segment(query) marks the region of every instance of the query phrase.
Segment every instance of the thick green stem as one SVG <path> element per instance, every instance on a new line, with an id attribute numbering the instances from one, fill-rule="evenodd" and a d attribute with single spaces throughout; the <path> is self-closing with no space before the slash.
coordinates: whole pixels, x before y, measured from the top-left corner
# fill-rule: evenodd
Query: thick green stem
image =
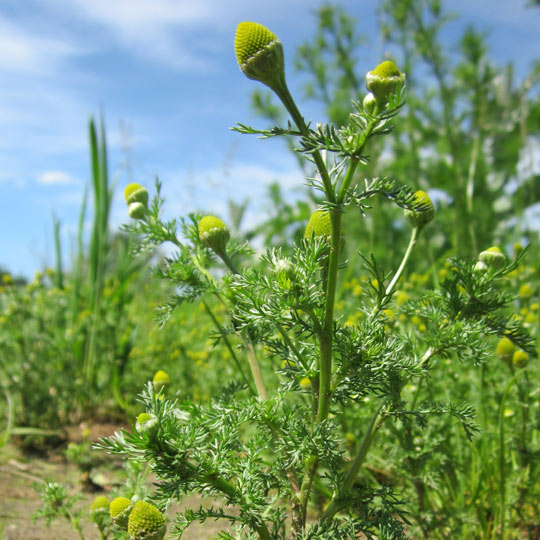
<path id="1" fill-rule="evenodd" d="M 269 400 L 269 396 L 265 386 L 264 382 L 260 368 L 256 355 L 252 341 L 246 336 L 242 334 L 242 339 L 244 343 L 246 350 L 249 363 L 252 374 L 259 396 L 265 400 Z"/>

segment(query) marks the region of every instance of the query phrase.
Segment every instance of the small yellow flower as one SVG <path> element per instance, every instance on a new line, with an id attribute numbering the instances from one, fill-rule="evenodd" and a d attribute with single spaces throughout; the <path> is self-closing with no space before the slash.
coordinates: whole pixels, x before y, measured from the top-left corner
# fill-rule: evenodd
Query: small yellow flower
<path id="1" fill-rule="evenodd" d="M 300 388 L 306 390 L 311 389 L 311 380 L 309 377 L 305 377 L 301 379 L 300 378 L 299 384 Z"/>

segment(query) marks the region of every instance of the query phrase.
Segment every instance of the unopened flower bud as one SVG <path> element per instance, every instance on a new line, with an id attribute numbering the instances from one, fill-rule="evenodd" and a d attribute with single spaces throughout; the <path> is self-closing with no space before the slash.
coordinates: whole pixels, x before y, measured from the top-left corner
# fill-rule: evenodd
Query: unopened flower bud
<path id="1" fill-rule="evenodd" d="M 117 497 L 110 503 L 109 508 L 109 512 L 114 524 L 123 529 L 127 529 L 129 516 L 133 506 L 131 500 L 125 497 Z"/>
<path id="2" fill-rule="evenodd" d="M 143 204 L 146 207 L 148 204 L 148 191 L 144 187 L 139 184 L 135 183 L 131 183 L 124 189 L 124 194 L 126 202 L 129 205 L 136 202 Z"/>
<path id="3" fill-rule="evenodd" d="M 363 102 L 363 107 L 366 112 L 371 115 L 375 113 L 377 106 L 377 101 L 374 95 L 370 92 L 364 97 Z"/>
<path id="4" fill-rule="evenodd" d="M 151 438 L 157 433 L 158 427 L 158 420 L 156 416 L 145 412 L 141 413 L 137 416 L 135 428 L 140 434 L 147 433 Z"/>
<path id="5" fill-rule="evenodd" d="M 488 266 L 482 261 L 477 261 L 473 269 L 474 272 L 479 274 L 484 273 L 488 270 Z"/>
<path id="6" fill-rule="evenodd" d="M 162 370 L 158 370 L 155 374 L 153 378 L 153 383 L 154 391 L 157 393 L 170 383 L 170 377 L 166 372 Z"/>
<path id="7" fill-rule="evenodd" d="M 506 337 L 502 337 L 499 341 L 496 348 L 495 353 L 499 359 L 503 361 L 508 364 L 511 360 L 515 350 L 515 346 L 513 342 Z"/>
<path id="8" fill-rule="evenodd" d="M 151 504 L 144 501 L 138 501 L 135 504 L 129 516 L 128 526 L 128 530 L 131 540 L 162 540 L 165 534 L 166 528 L 166 520 L 164 515 L 158 508 Z"/>
<path id="9" fill-rule="evenodd" d="M 226 250 L 226 246 L 230 238 L 230 233 L 226 224 L 220 219 L 214 216 L 205 216 L 199 221 L 198 228 L 199 236 L 201 241 L 205 246 L 210 248 L 217 253 L 224 253 Z"/>
<path id="10" fill-rule="evenodd" d="M 404 215 L 405 217 L 413 227 L 423 227 L 428 223 L 433 220 L 435 214 L 435 210 L 432 202 L 428 194 L 424 190 L 419 190 L 414 193 L 414 202 L 423 208 L 419 210 L 404 209 Z"/>
<path id="11" fill-rule="evenodd" d="M 147 211 L 147 207 L 143 203 L 139 202 L 131 202 L 128 207 L 128 215 L 133 219 L 137 219 L 137 220 L 141 219 L 145 216 Z"/>
<path id="12" fill-rule="evenodd" d="M 324 237 L 330 240 L 332 230 L 330 213 L 321 210 L 317 210 L 311 216 L 305 229 L 304 238 L 308 239 L 312 237 Z"/>
<path id="13" fill-rule="evenodd" d="M 484 251 L 481 252 L 479 256 L 479 260 L 485 263 L 489 268 L 499 269 L 505 266 L 506 260 L 505 256 L 498 247 L 494 246 Z"/>
<path id="14" fill-rule="evenodd" d="M 284 57 L 282 44 L 275 34 L 262 25 L 254 22 L 243 22 L 238 25 L 235 38 L 235 50 L 238 64 L 241 70 L 248 78 L 259 81 L 275 90 L 283 87 L 285 79 L 284 70 Z"/>
<path id="15" fill-rule="evenodd" d="M 101 495 L 96 497 L 93 501 L 90 506 L 90 512 L 91 514 L 107 512 L 109 508 L 109 501 L 106 496 Z"/>
<path id="16" fill-rule="evenodd" d="M 392 61 L 384 61 L 373 70 L 366 74 L 366 87 L 374 96 L 379 106 L 384 106 L 388 101 L 390 96 L 398 92 L 405 82 L 405 74 L 401 73 Z"/>
<path id="17" fill-rule="evenodd" d="M 522 285 L 521 286 L 518 293 L 520 300 L 526 301 L 530 299 L 533 295 L 534 293 L 533 289 L 530 284 L 526 283 Z"/>
<path id="18" fill-rule="evenodd" d="M 515 367 L 520 368 L 525 368 L 528 364 L 529 360 L 529 356 L 528 355 L 525 351 L 521 350 L 516 350 L 513 355 L 512 360 L 513 363 Z"/>

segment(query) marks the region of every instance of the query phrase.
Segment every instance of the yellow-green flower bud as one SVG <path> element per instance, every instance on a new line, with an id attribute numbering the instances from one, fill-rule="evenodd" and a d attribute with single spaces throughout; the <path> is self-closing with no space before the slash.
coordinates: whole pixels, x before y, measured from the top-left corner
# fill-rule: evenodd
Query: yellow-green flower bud
<path id="1" fill-rule="evenodd" d="M 131 500 L 125 497 L 117 497 L 110 503 L 109 508 L 109 512 L 114 524 L 123 529 L 127 529 L 129 516 L 131 511 L 133 507 Z"/>
<path id="2" fill-rule="evenodd" d="M 304 390 L 308 390 L 312 388 L 311 380 L 309 377 L 305 377 L 301 379 L 300 378 L 299 384 L 300 388 Z"/>
<path id="3" fill-rule="evenodd" d="M 525 351 L 521 350 L 516 350 L 513 355 L 512 360 L 513 363 L 515 367 L 519 368 L 523 368 L 527 366 L 529 361 L 529 357 L 527 353 Z"/>
<path id="4" fill-rule="evenodd" d="M 534 293 L 533 289 L 530 284 L 525 283 L 521 286 L 519 290 L 518 295 L 521 300 L 528 300 L 532 297 Z"/>
<path id="5" fill-rule="evenodd" d="M 162 370 L 158 370 L 155 374 L 153 378 L 153 386 L 156 393 L 158 392 L 170 383 L 170 378 L 168 374 Z"/>
<path id="6" fill-rule="evenodd" d="M 404 209 L 404 215 L 405 217 L 413 227 L 423 228 L 428 223 L 433 220 L 435 214 L 435 210 L 432 202 L 428 194 L 424 190 L 419 190 L 414 193 L 414 199 L 415 203 L 422 206 L 423 210 L 418 210 Z"/>
<path id="7" fill-rule="evenodd" d="M 405 74 L 401 73 L 392 61 L 384 61 L 373 70 L 366 74 L 366 87 L 374 96 L 379 106 L 384 106 L 388 101 L 390 96 L 398 92 L 405 82 Z"/>
<path id="8" fill-rule="evenodd" d="M 503 267 L 506 262 L 506 257 L 497 246 L 493 246 L 484 251 L 481 252 L 479 256 L 479 260 L 485 263 L 489 267 L 495 269 L 499 269 Z"/>
<path id="9" fill-rule="evenodd" d="M 202 217 L 198 225 L 198 230 L 200 239 L 203 244 L 218 253 L 224 253 L 226 250 L 226 246 L 230 238 L 230 233 L 226 224 L 220 219 L 211 215 Z"/>
<path id="10" fill-rule="evenodd" d="M 156 416 L 145 412 L 141 413 L 137 416 L 135 428 L 139 433 L 147 433 L 151 438 L 157 433 L 158 425 L 158 420 Z"/>
<path id="11" fill-rule="evenodd" d="M 515 350 L 515 346 L 513 342 L 506 337 L 502 337 L 499 341 L 496 348 L 495 353 L 499 359 L 507 363 L 509 363 Z"/>
<path id="12" fill-rule="evenodd" d="M 133 219 L 141 219 L 145 216 L 147 211 L 147 207 L 143 203 L 139 202 L 131 202 L 128 207 L 128 215 Z"/>
<path id="13" fill-rule="evenodd" d="M 277 36 L 264 26 L 254 22 L 241 22 L 237 28 L 235 39 L 235 52 L 240 69 L 250 79 L 259 81 L 275 90 L 283 88 L 285 83 L 283 47 Z"/>
<path id="14" fill-rule="evenodd" d="M 109 499 L 105 496 L 101 495 L 96 497 L 93 501 L 90 506 L 90 510 L 91 514 L 98 513 L 107 512 L 109 509 Z"/>
<path id="15" fill-rule="evenodd" d="M 139 184 L 135 183 L 131 183 L 124 189 L 124 196 L 127 204 L 129 205 L 136 202 L 143 204 L 146 207 L 148 204 L 148 191 L 144 187 Z"/>
<path id="16" fill-rule="evenodd" d="M 484 273 L 488 270 L 488 266 L 482 261 L 477 261 L 473 269 L 474 272 L 477 273 Z"/>
<path id="17" fill-rule="evenodd" d="M 377 101 L 374 95 L 370 92 L 364 97 L 363 102 L 363 107 L 366 112 L 371 115 L 375 114 L 377 106 Z"/>
<path id="18" fill-rule="evenodd" d="M 332 230 L 330 213 L 321 210 L 317 210 L 311 216 L 305 229 L 304 238 L 308 239 L 312 237 L 324 237 L 330 240 Z"/>
<path id="19" fill-rule="evenodd" d="M 166 529 L 166 520 L 164 515 L 158 508 L 151 504 L 144 501 L 138 501 L 135 504 L 129 516 L 128 526 L 128 530 L 131 540 L 161 540 L 164 536 Z"/>

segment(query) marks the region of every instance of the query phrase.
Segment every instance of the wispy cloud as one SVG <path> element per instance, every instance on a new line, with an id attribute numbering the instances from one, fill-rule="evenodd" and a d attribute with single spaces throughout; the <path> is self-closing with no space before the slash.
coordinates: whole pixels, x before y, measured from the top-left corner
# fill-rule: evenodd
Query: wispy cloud
<path id="1" fill-rule="evenodd" d="M 55 170 L 51 171 L 46 171 L 41 174 L 37 177 L 37 183 L 48 185 L 65 184 L 63 185 L 80 183 L 80 181 L 69 173 L 65 171 L 59 170 Z"/>

